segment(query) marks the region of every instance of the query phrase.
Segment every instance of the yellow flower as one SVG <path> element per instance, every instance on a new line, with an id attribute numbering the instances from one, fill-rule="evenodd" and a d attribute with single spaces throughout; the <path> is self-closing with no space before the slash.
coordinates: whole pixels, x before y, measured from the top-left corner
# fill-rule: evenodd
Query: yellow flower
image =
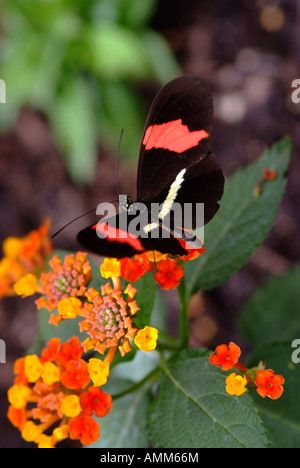
<path id="1" fill-rule="evenodd" d="M 22 249 L 23 245 L 23 240 L 20 238 L 11 236 L 6 238 L 3 242 L 2 248 L 4 256 L 15 258 L 19 255 Z"/>
<path id="2" fill-rule="evenodd" d="M 35 441 L 38 445 L 38 448 L 55 448 L 53 443 L 53 439 L 52 436 L 48 436 L 45 434 L 41 434 L 41 435 L 37 437 Z"/>
<path id="3" fill-rule="evenodd" d="M 65 319 L 72 319 L 76 318 L 79 313 L 81 312 L 82 308 L 82 302 L 77 298 L 73 297 L 69 297 L 64 299 L 59 302 L 57 307 L 59 316 L 60 316 Z"/>
<path id="4" fill-rule="evenodd" d="M 162 254 L 161 252 L 155 251 L 148 251 L 147 253 L 147 257 L 150 262 L 158 263 L 159 262 L 162 260 L 165 260 L 168 256 L 168 254 Z"/>
<path id="5" fill-rule="evenodd" d="M 101 264 L 100 268 L 100 272 L 103 278 L 107 279 L 113 277 L 119 277 L 121 273 L 121 265 L 119 261 L 117 259 L 113 258 L 105 258 L 103 263 Z"/>
<path id="6" fill-rule="evenodd" d="M 247 379 L 245 376 L 237 375 L 236 373 L 232 373 L 227 377 L 226 382 L 226 392 L 231 395 L 234 395 L 239 396 L 246 392 L 247 390 L 246 386 L 247 384 Z"/>
<path id="7" fill-rule="evenodd" d="M 17 281 L 14 285 L 14 289 L 17 295 L 24 297 L 30 296 L 34 294 L 38 291 L 37 279 L 35 275 L 29 273 L 24 276 Z"/>
<path id="8" fill-rule="evenodd" d="M 53 430 L 53 437 L 54 443 L 56 443 L 68 438 L 69 432 L 68 426 L 69 425 L 65 424 L 58 427 Z"/>
<path id="9" fill-rule="evenodd" d="M 22 409 L 26 407 L 29 398 L 31 394 L 31 389 L 28 387 L 24 385 L 14 385 L 8 389 L 8 400 L 14 408 L 18 409 Z"/>
<path id="10" fill-rule="evenodd" d="M 23 439 L 28 442 L 34 442 L 41 434 L 43 430 L 42 429 L 41 425 L 37 425 L 32 421 L 27 421 L 24 425 L 24 426 L 21 433 Z"/>
<path id="11" fill-rule="evenodd" d="M 70 418 L 71 418 L 75 417 L 79 415 L 82 409 L 80 405 L 80 400 L 78 396 L 74 394 L 75 395 L 69 395 L 64 398 L 61 405 L 61 412 L 66 416 Z"/>
<path id="12" fill-rule="evenodd" d="M 40 360 L 37 355 L 29 355 L 25 357 L 25 376 L 27 377 L 28 381 L 32 383 L 37 381 L 40 377 L 42 373 L 43 367 L 42 362 L 41 364 Z"/>
<path id="13" fill-rule="evenodd" d="M 60 381 L 60 370 L 58 366 L 51 362 L 47 362 L 45 363 L 44 363 L 41 375 L 41 377 L 44 383 L 49 386 L 56 382 Z"/>
<path id="14" fill-rule="evenodd" d="M 156 328 L 147 326 L 143 329 L 138 331 L 134 341 L 137 347 L 141 350 L 147 352 L 149 352 L 156 348 L 158 335 L 159 331 Z"/>
<path id="15" fill-rule="evenodd" d="M 107 381 L 107 378 L 109 374 L 109 362 L 103 361 L 99 359 L 93 358 L 91 358 L 88 363 L 88 370 L 90 377 L 93 382 L 94 386 L 100 386 L 104 385 Z"/>

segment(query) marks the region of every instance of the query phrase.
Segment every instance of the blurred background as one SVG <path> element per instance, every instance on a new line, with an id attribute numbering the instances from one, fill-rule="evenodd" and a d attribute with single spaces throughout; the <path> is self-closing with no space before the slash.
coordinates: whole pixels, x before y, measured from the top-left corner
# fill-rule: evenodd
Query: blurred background
<path id="1" fill-rule="evenodd" d="M 224 285 L 216 290 L 194 297 L 191 306 L 191 345 L 212 347 L 235 338 L 235 325 L 241 305 L 254 289 L 269 276 L 282 273 L 300 260 L 300 163 L 299 159 L 300 139 L 299 125 L 300 105 L 292 102 L 292 82 L 300 77 L 300 0 L 135 0 L 2 0 L 0 7 L 0 78 L 6 82 L 6 104 L 0 104 L 0 241 L 9 236 L 22 236 L 39 226 L 44 218 L 51 218 L 51 234 L 69 221 L 105 201 L 115 200 L 117 194 L 115 182 L 116 167 L 115 157 L 120 131 L 124 128 L 119 165 L 119 184 L 122 192 L 134 197 L 138 153 L 144 124 L 149 107 L 158 89 L 169 80 L 181 74 L 197 74 L 212 88 L 215 107 L 213 149 L 220 161 L 227 176 L 259 157 L 265 148 L 285 135 L 290 135 L 294 141 L 293 158 L 288 175 L 288 185 L 277 220 L 268 239 L 242 270 Z M 6 365 L 0 363 L 0 447 L 19 447 L 28 446 L 6 419 L 6 390 L 12 384 L 14 360 L 21 356 L 33 342 L 37 331 L 36 312 L 32 299 L 3 298 L 0 303 L 0 338 L 5 340 L 7 348 Z M 77 249 L 76 232 L 90 221 L 86 218 L 63 231 L 55 240 L 55 248 Z M 170 305 L 170 330 L 176 332 L 176 300 L 171 293 L 166 295 Z"/>

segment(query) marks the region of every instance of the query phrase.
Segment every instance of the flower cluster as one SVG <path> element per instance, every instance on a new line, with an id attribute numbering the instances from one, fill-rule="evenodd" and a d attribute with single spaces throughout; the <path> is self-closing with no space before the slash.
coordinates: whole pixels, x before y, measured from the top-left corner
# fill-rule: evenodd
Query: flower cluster
<path id="1" fill-rule="evenodd" d="M 91 375 L 93 375 L 94 365 L 91 359 L 88 363 L 81 358 L 84 351 L 77 337 L 75 337 L 62 344 L 58 338 L 52 338 L 42 352 L 40 358 L 35 354 L 18 359 L 15 364 L 15 379 L 14 384 L 8 391 L 8 398 L 10 405 L 8 411 L 8 418 L 14 426 L 19 429 L 24 440 L 36 443 L 39 448 L 54 448 L 57 443 L 67 438 L 80 440 L 82 444 L 87 445 L 97 440 L 100 435 L 100 426 L 93 416 L 104 417 L 112 408 L 112 401 L 110 395 L 104 392 L 97 386 L 91 384 Z M 105 375 L 102 380 L 106 382 Z"/>
<path id="2" fill-rule="evenodd" d="M 214 353 L 212 353 L 209 359 L 210 364 L 221 367 L 223 371 L 228 371 L 232 369 L 238 369 L 242 374 L 231 373 L 226 380 L 226 391 L 231 395 L 235 395 L 239 396 L 245 393 L 249 387 L 249 389 L 256 389 L 259 395 L 264 398 L 268 397 L 274 400 L 279 399 L 283 393 L 283 385 L 285 381 L 281 375 L 276 375 L 274 371 L 270 369 L 266 369 L 264 364 L 262 362 L 256 367 L 249 369 L 239 362 L 239 359 L 241 355 L 241 350 L 235 343 L 231 342 L 228 346 L 223 344 L 217 347 Z"/>
<path id="3" fill-rule="evenodd" d="M 180 256 L 172 256 L 155 251 L 151 251 L 136 255 L 131 259 L 127 257 L 120 260 L 121 268 L 121 274 L 128 282 L 135 282 L 145 274 L 145 273 L 156 270 L 154 277 L 161 289 L 166 290 L 177 288 L 184 275 L 184 271 L 181 263 L 185 261 L 189 261 L 198 257 L 204 253 L 207 249 L 203 248 L 190 250 L 186 255 Z"/>
<path id="4" fill-rule="evenodd" d="M 26 274 L 32 274 L 33 279 L 45 269 L 45 261 L 47 257 L 53 249 L 49 234 L 49 229 L 50 223 L 46 219 L 39 228 L 30 232 L 25 237 L 9 237 L 4 240 L 2 248 L 4 256 L 0 261 L 0 299 L 6 296 L 15 295 L 14 284 Z M 36 291 L 32 288 L 31 295 Z"/>
<path id="5" fill-rule="evenodd" d="M 134 324 L 134 317 L 139 309 L 135 297 L 137 290 L 129 282 L 123 291 L 121 279 L 122 265 L 119 260 L 106 258 L 101 266 L 101 276 L 112 281 L 100 287 L 100 291 L 90 286 L 92 270 L 85 253 L 79 252 L 75 255 L 66 255 L 63 261 L 55 254 L 49 262 L 50 271 L 42 273 L 39 279 L 31 274 L 27 274 L 15 284 L 15 291 L 23 297 L 38 292 L 41 296 L 35 301 L 38 308 L 46 308 L 50 313 L 49 323 L 58 326 L 61 321 L 81 317 L 79 324 L 79 332 L 85 332 L 89 336 L 80 343 L 77 337 L 62 345 L 58 338 L 52 338 L 39 359 L 35 354 L 17 361 L 15 385 L 8 391 L 8 397 L 11 404 L 8 414 L 9 419 L 20 431 L 25 440 L 38 443 L 38 447 L 51 447 L 64 438 L 79 439 L 85 446 L 98 439 L 100 432 L 99 424 L 91 416 L 104 416 L 112 407 L 110 396 L 103 392 L 99 387 L 105 384 L 109 375 L 110 365 L 118 351 L 123 356 L 131 350 L 131 340 L 142 351 L 148 352 L 156 348 L 158 336 L 158 329 L 148 326 L 139 330 Z M 102 359 L 91 357 L 88 363 L 82 359 L 82 354 L 92 350 L 106 356 Z M 142 260 L 138 260 L 139 266 L 143 265 Z"/>

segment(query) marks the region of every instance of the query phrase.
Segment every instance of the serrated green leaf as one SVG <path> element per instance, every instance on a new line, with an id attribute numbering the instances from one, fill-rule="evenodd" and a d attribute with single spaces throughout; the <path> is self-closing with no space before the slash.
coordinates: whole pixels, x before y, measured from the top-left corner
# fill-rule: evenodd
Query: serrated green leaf
<path id="1" fill-rule="evenodd" d="M 240 321 L 240 327 L 244 335 L 250 342 L 255 344 L 278 341 L 291 340 L 300 337 L 299 295 L 300 275 L 300 266 L 297 266 L 280 277 L 273 277 L 260 287 L 250 298 L 245 305 L 242 311 Z"/>
<path id="2" fill-rule="evenodd" d="M 173 448 L 262 448 L 268 447 L 269 441 L 257 412 L 248 393 L 238 397 L 231 396 L 225 392 L 225 384 L 226 374 L 219 369 L 210 365 L 208 359 L 210 353 L 206 350 L 186 350 L 171 362 L 167 362 L 163 368 L 163 376 L 160 381 L 160 393 L 149 408 L 148 422 L 149 436 L 154 447 Z"/>
<path id="3" fill-rule="evenodd" d="M 291 342 L 270 343 L 257 346 L 249 358 L 247 364 L 249 367 L 256 366 L 260 360 L 266 361 L 267 368 L 273 369 L 276 374 L 282 375 L 285 379 L 284 392 L 280 399 L 275 401 L 268 398 L 264 399 L 260 397 L 256 392 L 253 396 L 254 401 L 272 442 L 272 448 L 300 448 L 300 395 L 299 391 L 300 373 L 300 364 L 296 364 L 292 362 L 291 357 L 294 350 L 291 346 Z M 295 334 L 295 337 L 300 336 Z"/>
<path id="4" fill-rule="evenodd" d="M 207 251 L 203 256 L 185 265 L 185 271 L 187 298 L 198 289 L 209 290 L 222 284 L 243 267 L 253 253 L 263 242 L 269 234 L 277 214 L 279 205 L 286 186 L 285 174 L 289 164 L 291 155 L 291 142 L 289 138 L 285 138 L 264 152 L 261 158 L 244 169 L 238 170 L 226 183 L 224 196 L 222 200 L 220 210 L 213 220 L 205 227 L 205 243 Z M 255 197 L 254 192 L 256 186 L 262 178 L 264 168 L 276 170 L 278 174 L 277 180 L 265 182 L 260 198 Z"/>

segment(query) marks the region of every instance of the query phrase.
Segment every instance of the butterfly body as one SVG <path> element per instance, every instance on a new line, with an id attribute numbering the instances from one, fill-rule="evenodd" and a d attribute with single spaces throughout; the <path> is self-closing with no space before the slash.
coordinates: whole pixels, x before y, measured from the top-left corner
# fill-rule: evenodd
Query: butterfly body
<path id="1" fill-rule="evenodd" d="M 137 176 L 137 201 L 133 202 L 129 197 L 122 198 L 120 202 L 121 212 L 101 219 L 99 222 L 81 231 L 78 235 L 79 242 L 88 249 L 101 255 L 120 258 L 151 250 L 155 250 L 173 255 L 183 255 L 187 253 L 186 249 L 190 241 L 194 248 L 202 243 L 189 234 L 191 230 L 201 227 L 211 220 L 219 208 L 219 201 L 222 197 L 224 188 L 224 176 L 215 156 L 210 152 L 213 108 L 212 98 L 207 86 L 196 76 L 184 76 L 171 81 L 163 87 L 154 100 L 147 118 L 140 151 Z M 204 207 L 203 216 L 199 216 L 198 207 L 201 203 Z M 175 213 L 175 206 L 181 211 L 178 217 Z"/>

